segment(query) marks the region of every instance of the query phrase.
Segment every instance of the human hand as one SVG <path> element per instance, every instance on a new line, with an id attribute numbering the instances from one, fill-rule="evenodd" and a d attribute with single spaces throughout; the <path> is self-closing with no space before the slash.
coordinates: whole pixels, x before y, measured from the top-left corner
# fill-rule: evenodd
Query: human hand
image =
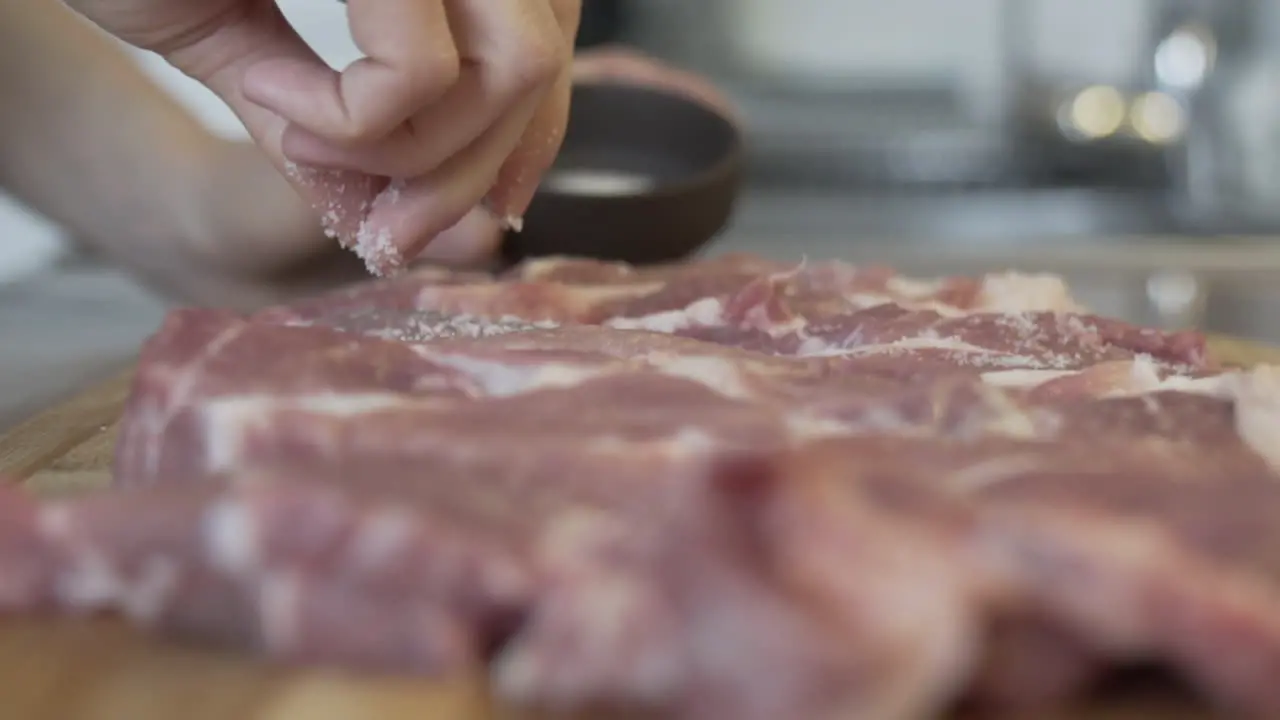
<path id="1" fill-rule="evenodd" d="M 395 270 L 482 201 L 498 218 L 520 218 L 559 148 L 568 112 L 572 49 L 582 0 L 349 0 L 348 15 L 354 40 L 366 57 L 339 72 L 329 68 L 295 33 L 272 0 L 69 0 L 68 4 L 112 34 L 136 46 L 157 52 L 179 69 L 209 87 L 235 111 L 259 145 L 321 217 L 328 231 L 362 254 L 371 269 L 380 274 Z"/>
<path id="2" fill-rule="evenodd" d="M 162 244 L 149 244 L 149 251 L 118 259 L 146 283 L 179 302 L 249 311 L 368 279 L 363 263 L 328 239 L 308 206 L 254 144 L 220 140 L 201 151 L 197 170 L 173 188 L 171 206 L 181 207 L 184 231 Z M 418 258 L 421 262 L 464 269 L 482 269 L 492 265 L 502 230 L 487 212 L 476 211 L 436 237 Z"/>
<path id="3" fill-rule="evenodd" d="M 204 152 L 200 181 L 186 189 L 184 195 L 198 198 L 199 215 L 189 225 L 197 230 L 173 253 L 148 253 L 146 259 L 164 265 L 148 273 L 166 292 L 189 302 L 253 309 L 358 280 L 366 275 L 360 263 L 323 236 L 313 214 L 254 146 L 224 141 Z M 602 48 L 581 53 L 571 69 L 576 83 L 628 83 L 674 91 L 703 103 L 734 119 L 738 113 L 727 97 L 705 79 L 626 48 Z M 489 213 L 475 208 L 457 223 L 437 235 L 417 259 L 424 263 L 467 268 L 488 267 L 496 260 L 503 232 L 502 224 Z"/>
<path id="4" fill-rule="evenodd" d="M 212 168 L 211 181 L 201 193 L 217 205 L 209 207 L 214 216 L 204 226 L 220 229 L 217 242 L 204 243 L 210 253 L 203 262 L 205 268 L 204 281 L 186 287 L 209 287 L 202 295 L 224 301 L 233 297 L 257 305 L 359 278 L 361 268 L 325 242 L 309 217 L 275 188 L 275 179 L 262 172 L 262 162 L 240 148 L 240 152 L 218 152 L 220 159 Z M 582 52 L 571 68 L 575 83 L 625 83 L 660 88 L 689 97 L 735 119 L 738 113 L 731 101 L 708 80 L 627 48 L 609 47 Z M 435 236 L 416 260 L 423 263 L 468 268 L 489 267 L 497 258 L 504 228 L 497 218 L 483 209 L 474 209 L 455 224 Z"/>

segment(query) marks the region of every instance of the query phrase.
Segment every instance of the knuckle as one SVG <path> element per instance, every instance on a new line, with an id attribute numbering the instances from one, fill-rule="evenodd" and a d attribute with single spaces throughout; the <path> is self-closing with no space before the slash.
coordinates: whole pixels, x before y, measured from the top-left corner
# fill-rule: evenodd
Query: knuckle
<path id="1" fill-rule="evenodd" d="M 456 83 L 461 73 L 461 63 L 456 53 L 441 52 L 417 57 L 391 64 L 363 60 L 365 72 L 356 77 L 345 77 L 346 85 L 341 93 L 345 103 L 344 115 L 329 134 L 330 139 L 346 144 L 359 144 L 384 136 L 406 114 L 430 101 Z"/>
<path id="2" fill-rule="evenodd" d="M 348 98 L 348 108 L 342 122 L 336 124 L 329 138 L 340 146 L 350 148 L 363 148 L 386 133 L 383 126 L 387 123 L 383 109 L 358 100 L 353 103 Z"/>
<path id="3" fill-rule="evenodd" d="M 419 93 L 441 91 L 457 83 L 460 78 L 462 70 L 462 62 L 455 48 L 451 47 L 447 49 L 427 54 L 414 63 L 409 74 L 411 91 Z"/>
<path id="4" fill-rule="evenodd" d="M 398 72 L 400 82 L 395 91 L 415 105 L 421 105 L 434 99 L 458 82 L 462 71 L 461 61 L 456 52 L 437 52 L 417 57 L 403 64 Z"/>
<path id="5" fill-rule="evenodd" d="M 567 62 L 566 55 L 559 43 L 543 37 L 532 37 L 522 42 L 512 54 L 514 83 L 522 89 L 529 89 L 546 83 L 556 78 Z"/>

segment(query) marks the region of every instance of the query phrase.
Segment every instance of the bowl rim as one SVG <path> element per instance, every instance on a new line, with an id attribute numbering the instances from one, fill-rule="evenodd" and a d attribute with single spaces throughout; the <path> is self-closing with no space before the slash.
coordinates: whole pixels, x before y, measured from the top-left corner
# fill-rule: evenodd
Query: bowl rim
<path id="1" fill-rule="evenodd" d="M 637 193 L 602 196 L 540 189 L 535 193 L 578 201 L 611 202 L 641 199 L 665 199 L 683 194 L 690 194 L 702 188 L 715 186 L 714 177 L 723 176 L 727 184 L 736 188 L 743 160 L 746 134 L 733 119 L 708 104 L 690 97 L 686 94 L 644 84 L 637 81 L 608 78 L 595 78 L 575 83 L 574 93 L 581 89 L 620 92 L 671 99 L 693 108 L 721 123 L 728 132 L 727 151 L 721 154 L 715 162 L 683 178 L 667 183 L 659 183 L 651 189 Z M 738 195 L 735 188 L 730 194 Z"/>

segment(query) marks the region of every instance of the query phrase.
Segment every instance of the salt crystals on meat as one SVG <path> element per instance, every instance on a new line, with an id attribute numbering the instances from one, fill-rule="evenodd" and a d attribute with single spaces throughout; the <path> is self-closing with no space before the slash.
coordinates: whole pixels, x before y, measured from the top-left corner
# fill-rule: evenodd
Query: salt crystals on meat
<path id="1" fill-rule="evenodd" d="M 148 628 L 234 643 L 280 661 L 445 675 L 488 664 L 492 689 L 505 701 L 557 710 L 644 709 L 688 719 L 801 717 L 903 720 L 942 715 L 961 701 L 1036 710 L 1074 701 L 1100 676 L 1131 663 L 1159 663 L 1229 711 L 1266 717 L 1280 714 L 1280 370 L 1227 371 L 1214 365 L 1200 334 L 1160 332 L 1088 314 L 1057 277 L 1006 273 L 977 278 L 906 279 L 889 269 L 820 261 L 789 265 L 742 254 L 655 268 L 559 258 L 533 260 L 498 276 L 423 268 L 247 317 L 206 310 L 176 310 L 144 349 L 117 442 L 115 489 L 79 499 L 39 500 L 11 488 L 0 492 L 0 607 L 116 610 Z"/>

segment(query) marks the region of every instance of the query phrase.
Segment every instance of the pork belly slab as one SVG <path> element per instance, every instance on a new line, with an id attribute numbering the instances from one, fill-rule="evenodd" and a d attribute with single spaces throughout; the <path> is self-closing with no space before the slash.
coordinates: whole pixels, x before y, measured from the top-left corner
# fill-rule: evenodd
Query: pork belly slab
<path id="1" fill-rule="evenodd" d="M 556 710 L 639 708 L 678 718 L 915 718 L 941 716 L 963 699 L 1030 708 L 1070 702 L 1115 668 L 1150 662 L 1170 668 L 1212 702 L 1241 715 L 1280 716 L 1280 369 L 1225 370 L 1210 359 L 1202 335 L 1151 330 L 1087 313 L 1057 277 L 1013 274 L 923 280 L 837 262 L 787 265 L 740 254 L 653 269 L 565 258 L 531 261 L 499 276 L 423 269 L 245 317 L 199 308 L 174 311 L 144 348 L 119 434 L 113 489 L 82 497 L 42 501 L 10 487 L 0 495 L 0 605 L 12 612 L 110 610 L 162 632 L 242 647 L 280 661 L 428 675 L 486 672 L 501 699 Z"/>

